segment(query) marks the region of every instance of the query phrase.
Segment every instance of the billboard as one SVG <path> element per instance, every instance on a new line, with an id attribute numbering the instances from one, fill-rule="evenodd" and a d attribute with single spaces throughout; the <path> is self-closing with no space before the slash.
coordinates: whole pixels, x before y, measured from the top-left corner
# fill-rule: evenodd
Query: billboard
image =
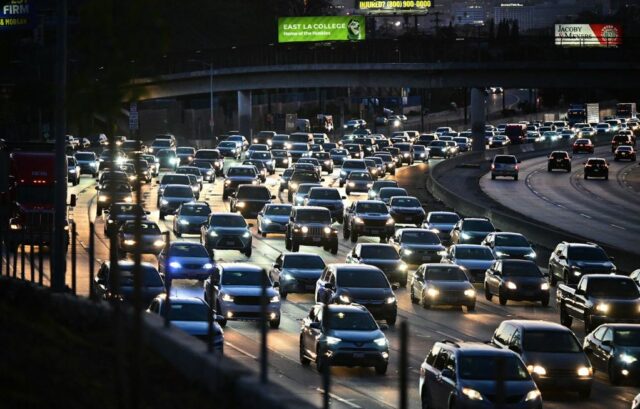
<path id="1" fill-rule="evenodd" d="M 555 45 L 573 47 L 573 46 L 582 47 L 614 47 L 622 44 L 622 30 L 620 25 L 616 24 L 555 24 Z"/>
<path id="2" fill-rule="evenodd" d="M 0 31 L 20 29 L 28 29 L 33 27 L 35 14 L 31 0 L 0 0 Z"/>
<path id="3" fill-rule="evenodd" d="M 395 13 L 401 12 L 412 13 L 425 12 L 434 5 L 431 0 L 357 0 L 356 5 L 359 10 L 369 13 L 386 13 L 384 12 Z"/>
<path id="4" fill-rule="evenodd" d="M 299 42 L 340 41 L 359 41 L 365 39 L 365 20 L 364 16 L 324 16 L 320 17 L 283 17 L 278 19 L 278 43 Z"/>

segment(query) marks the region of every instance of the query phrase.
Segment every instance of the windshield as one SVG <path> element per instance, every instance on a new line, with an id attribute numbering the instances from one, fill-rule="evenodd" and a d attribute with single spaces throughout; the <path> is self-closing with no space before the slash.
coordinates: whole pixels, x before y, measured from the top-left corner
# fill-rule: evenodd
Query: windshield
<path id="1" fill-rule="evenodd" d="M 263 186 L 240 186 L 237 193 L 236 197 L 239 199 L 245 199 L 266 200 L 270 200 L 271 196 L 270 192 L 268 188 Z"/>
<path id="2" fill-rule="evenodd" d="M 111 191 L 118 192 L 129 192 L 131 191 L 131 187 L 129 185 L 121 183 L 113 183 L 107 182 L 100 189 L 102 193 L 107 193 Z M 30 200 L 26 202 L 34 203 L 33 198 L 28 198 Z"/>
<path id="3" fill-rule="evenodd" d="M 195 153 L 195 149 L 190 147 L 180 147 L 176 149 L 176 153 L 179 154 L 184 154 L 191 155 Z"/>
<path id="4" fill-rule="evenodd" d="M 325 264 L 321 257 L 313 255 L 295 255 L 287 254 L 284 259 L 283 268 L 298 269 L 312 269 L 321 270 L 325 268 Z"/>
<path id="5" fill-rule="evenodd" d="M 389 288 L 389 284 L 384 274 L 378 270 L 372 270 L 356 269 L 352 270 L 348 269 L 340 269 L 337 275 L 337 283 L 339 287 L 366 288 Z"/>
<path id="6" fill-rule="evenodd" d="M 209 256 L 204 246 L 199 244 L 188 244 L 184 243 L 176 244 L 175 243 L 170 247 L 169 255 L 173 257 L 191 257 L 208 258 Z"/>
<path id="7" fill-rule="evenodd" d="M 292 207 L 291 206 L 283 205 L 272 205 L 265 208 L 265 215 L 269 215 L 286 216 L 290 215 Z"/>
<path id="8" fill-rule="evenodd" d="M 234 270 L 224 269 L 221 279 L 221 284 L 224 286 L 262 286 L 262 274 L 267 275 L 263 270 L 258 271 L 252 270 L 248 271 L 242 270 Z M 270 282 L 267 276 L 267 283 L 271 283 Z"/>
<path id="9" fill-rule="evenodd" d="M 425 272 L 425 279 L 433 281 L 469 281 L 466 275 L 459 267 L 454 266 L 450 267 L 428 267 Z"/>
<path id="10" fill-rule="evenodd" d="M 356 212 L 361 213 L 384 213 L 384 214 L 388 213 L 387 207 L 383 203 L 371 202 L 362 202 L 357 204 L 356 208 Z"/>
<path id="11" fill-rule="evenodd" d="M 416 244 L 440 244 L 440 240 L 438 236 L 433 232 L 426 230 L 416 230 L 414 231 L 406 231 L 402 233 L 401 240 L 403 243 Z"/>
<path id="12" fill-rule="evenodd" d="M 461 356 L 459 360 L 459 373 L 461 379 L 472 380 L 489 380 L 493 381 L 497 379 L 498 371 L 498 360 L 496 356 Z M 509 381 L 522 381 L 530 379 L 529 374 L 519 358 L 517 357 L 510 357 L 502 355 L 504 362 L 502 373 L 504 374 L 504 380 Z"/>
<path id="13" fill-rule="evenodd" d="M 495 245 L 498 246 L 524 247 L 530 247 L 530 245 L 526 238 L 520 235 L 495 235 Z"/>
<path id="14" fill-rule="evenodd" d="M 307 210 L 302 209 L 298 210 L 296 219 L 298 223 L 314 223 L 331 224 L 331 215 L 329 211 L 317 210 Z"/>
<path id="15" fill-rule="evenodd" d="M 280 158 L 289 156 L 288 155 L 288 153 L 286 151 L 282 150 L 273 150 L 275 151 L 271 151 L 273 157 Z"/>
<path id="16" fill-rule="evenodd" d="M 387 198 L 395 196 L 406 196 L 407 192 L 404 189 L 400 188 L 381 188 L 379 194 L 381 198 Z"/>
<path id="17" fill-rule="evenodd" d="M 251 168 L 245 168 L 233 167 L 228 170 L 227 175 L 228 176 L 240 176 L 251 177 L 255 177 L 256 174 L 255 169 Z"/>
<path id="18" fill-rule="evenodd" d="M 634 347 L 640 347 L 640 329 L 616 329 L 614 332 L 614 343 L 619 346 Z"/>
<path id="19" fill-rule="evenodd" d="M 164 191 L 163 196 L 174 197 L 187 197 L 185 198 L 193 197 L 193 191 L 191 187 L 187 186 L 181 186 L 170 186 L 166 187 Z"/>
<path id="20" fill-rule="evenodd" d="M 303 195 L 309 192 L 312 188 L 320 186 L 321 185 L 311 184 L 303 184 L 299 186 L 297 192 L 298 194 Z"/>
<path id="21" fill-rule="evenodd" d="M 340 192 L 336 189 L 321 189 L 315 188 L 310 191 L 309 196 L 310 199 L 331 200 L 341 200 Z"/>
<path id="22" fill-rule="evenodd" d="M 155 235 L 160 235 L 161 233 L 159 228 L 156 223 L 150 222 L 140 222 L 140 230 L 142 234 Z M 123 232 L 129 234 L 135 233 L 136 223 L 127 222 L 123 227 Z"/>
<path id="23" fill-rule="evenodd" d="M 259 170 L 264 168 L 267 166 L 263 163 L 265 162 L 254 160 L 247 160 L 243 162 L 243 165 L 250 165 L 254 166 Z"/>
<path id="24" fill-rule="evenodd" d="M 162 185 L 173 184 L 190 184 L 188 176 L 180 175 L 164 175 L 161 182 Z"/>
<path id="25" fill-rule="evenodd" d="M 372 331 L 378 329 L 378 327 L 375 321 L 372 317 L 370 313 L 366 312 L 331 312 L 329 316 L 328 327 L 333 330 L 360 331 Z"/>
<path id="26" fill-rule="evenodd" d="M 207 216 L 211 213 L 211 209 L 207 206 L 201 205 L 197 205 L 199 206 L 182 206 L 182 208 L 180 212 L 181 215 L 190 216 Z"/>
<path id="27" fill-rule="evenodd" d="M 269 152 L 254 152 L 251 156 L 252 159 L 271 159 L 271 153 Z"/>
<path id="28" fill-rule="evenodd" d="M 455 257 L 459 259 L 484 260 L 493 260 L 494 258 L 493 253 L 487 247 L 481 246 L 473 247 L 457 247 L 455 251 Z"/>
<path id="29" fill-rule="evenodd" d="M 589 295 L 596 298 L 600 297 L 607 298 L 627 298 L 632 299 L 639 298 L 640 294 L 637 286 L 633 280 L 629 279 L 618 279 L 611 277 L 605 278 L 593 279 L 589 279 L 587 291 Z"/>
<path id="30" fill-rule="evenodd" d="M 195 157 L 201 159 L 218 159 L 220 158 L 220 154 L 218 151 L 214 150 L 201 150 L 196 152 Z"/>
<path id="31" fill-rule="evenodd" d="M 431 147 L 444 147 L 447 145 L 446 142 L 447 141 L 438 140 L 436 141 L 431 141 L 429 145 Z"/>
<path id="32" fill-rule="evenodd" d="M 153 142 L 152 146 L 155 147 L 170 147 L 171 145 L 171 141 L 169 140 L 157 140 Z"/>
<path id="33" fill-rule="evenodd" d="M 420 201 L 415 198 L 411 197 L 412 198 L 400 198 L 396 197 L 391 200 L 390 204 L 391 206 L 404 207 L 421 207 L 421 205 Z"/>
<path id="34" fill-rule="evenodd" d="M 91 153 L 78 153 L 74 155 L 77 160 L 86 161 L 91 161 L 95 160 L 95 154 Z"/>
<path id="35" fill-rule="evenodd" d="M 350 169 L 358 169 L 365 170 L 366 168 L 366 164 L 362 161 L 345 161 L 343 165 L 343 169 L 349 168 Z"/>
<path id="36" fill-rule="evenodd" d="M 570 332 L 566 331 L 559 331 L 527 330 L 524 332 L 523 345 L 523 350 L 527 352 L 563 353 L 574 353 L 581 352 L 581 348 L 578 342 Z"/>
<path id="37" fill-rule="evenodd" d="M 531 262 L 527 261 L 504 261 L 502 265 L 502 274 L 506 276 L 517 277 L 542 277 L 542 274 L 536 264 L 532 260 Z"/>
<path id="38" fill-rule="evenodd" d="M 565 152 L 553 152 L 551 155 L 552 158 L 557 159 L 564 159 L 568 157 L 568 154 Z"/>
<path id="39" fill-rule="evenodd" d="M 349 180 L 360 180 L 371 181 L 372 179 L 371 175 L 367 172 L 351 172 L 349 176 Z"/>
<path id="40" fill-rule="evenodd" d="M 289 136 L 288 135 L 284 135 L 278 134 L 279 135 L 275 135 L 272 139 L 274 142 L 277 141 L 281 142 L 283 141 L 287 141 L 289 140 Z"/>
<path id="41" fill-rule="evenodd" d="M 184 174 L 195 175 L 200 176 L 200 170 L 194 167 L 187 167 L 185 168 L 178 168 L 176 171 L 176 173 L 180 174 Z"/>
<path id="42" fill-rule="evenodd" d="M 148 287 L 160 287 L 164 286 L 161 278 L 159 274 L 155 269 L 151 268 L 142 268 L 143 274 L 143 286 Z M 120 287 L 133 287 L 134 283 L 132 271 L 128 268 L 121 268 L 119 272 L 120 278 Z"/>
<path id="43" fill-rule="evenodd" d="M 395 248 L 391 246 L 384 245 L 370 246 L 362 245 L 360 254 L 362 258 L 384 259 L 399 260 L 399 255 Z"/>
<path id="44" fill-rule="evenodd" d="M 169 321 L 207 322 L 208 318 L 208 307 L 204 302 L 192 303 L 182 303 L 171 300 L 170 306 Z"/>
<path id="45" fill-rule="evenodd" d="M 431 214 L 429 218 L 429 223 L 444 224 L 454 224 L 458 222 L 459 221 L 459 217 L 455 214 Z"/>
<path id="46" fill-rule="evenodd" d="M 374 191 L 378 191 L 384 187 L 397 187 L 397 182 L 395 181 L 378 181 L 374 183 L 373 188 Z"/>
<path id="47" fill-rule="evenodd" d="M 496 156 L 494 159 L 494 163 L 513 164 L 517 163 L 517 161 L 515 157 L 511 156 Z M 497 136 L 496 139 L 498 138 Z"/>
<path id="48" fill-rule="evenodd" d="M 219 147 L 226 148 L 234 148 L 238 145 L 234 142 L 230 141 L 224 141 L 219 144 Z"/>
<path id="49" fill-rule="evenodd" d="M 46 204 L 51 203 L 55 195 L 54 184 L 49 185 L 32 186 L 26 185 L 18 185 L 16 191 L 16 201 L 23 204 L 30 203 L 36 204 L 41 203 Z"/>
<path id="50" fill-rule="evenodd" d="M 348 152 L 346 150 L 342 149 L 332 149 L 330 152 L 331 155 L 347 155 Z"/>
<path id="51" fill-rule="evenodd" d="M 308 144 L 304 143 L 293 143 L 291 148 L 289 149 L 293 150 L 302 151 L 307 151 L 309 148 Z"/>
<path id="52" fill-rule="evenodd" d="M 143 214 L 145 213 L 140 205 L 132 204 L 115 204 L 110 207 L 110 215 L 128 214 L 135 215 L 136 213 Z"/>
<path id="53" fill-rule="evenodd" d="M 490 232 L 495 230 L 491 222 L 484 220 L 468 220 L 463 223 L 462 229 L 467 231 Z"/>
<path id="54" fill-rule="evenodd" d="M 217 227 L 247 227 L 246 221 L 242 216 L 238 215 L 212 215 L 210 218 L 209 225 Z"/>

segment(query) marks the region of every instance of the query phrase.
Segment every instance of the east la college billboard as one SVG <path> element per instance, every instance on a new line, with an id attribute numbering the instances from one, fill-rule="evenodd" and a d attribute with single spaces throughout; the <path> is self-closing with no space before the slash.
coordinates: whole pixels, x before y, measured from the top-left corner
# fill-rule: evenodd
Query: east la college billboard
<path id="1" fill-rule="evenodd" d="M 365 20 L 364 16 L 325 16 L 321 17 L 283 17 L 278 19 L 278 43 L 299 42 L 340 41 L 359 41 L 365 39 Z"/>
<path id="2" fill-rule="evenodd" d="M 614 47 L 622 44 L 622 30 L 620 25 L 616 24 L 555 24 L 555 44 L 559 46 L 594 47 Z"/>
<path id="3" fill-rule="evenodd" d="M 30 0 L 0 0 L 0 31 L 20 29 L 28 29 L 33 27 L 34 23 L 34 10 Z"/>

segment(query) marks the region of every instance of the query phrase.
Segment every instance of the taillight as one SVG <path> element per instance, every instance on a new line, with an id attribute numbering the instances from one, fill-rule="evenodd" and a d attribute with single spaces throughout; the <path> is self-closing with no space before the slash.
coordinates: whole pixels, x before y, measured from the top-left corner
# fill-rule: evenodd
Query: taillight
<path id="1" fill-rule="evenodd" d="M 519 170 L 519 165 L 515 165 L 515 170 Z"/>

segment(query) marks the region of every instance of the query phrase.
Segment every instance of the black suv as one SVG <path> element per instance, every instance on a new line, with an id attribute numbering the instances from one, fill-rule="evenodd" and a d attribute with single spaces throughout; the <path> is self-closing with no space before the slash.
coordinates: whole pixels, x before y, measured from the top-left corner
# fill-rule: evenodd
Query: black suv
<path id="1" fill-rule="evenodd" d="M 591 177 L 604 177 L 605 180 L 608 180 L 609 166 L 608 162 L 602 158 L 590 158 L 585 162 L 584 171 L 584 178 L 585 180 Z"/>
<path id="2" fill-rule="evenodd" d="M 292 202 L 294 195 L 297 191 L 298 188 L 301 183 L 319 183 L 325 180 L 319 176 L 315 171 L 299 170 L 295 170 L 292 174 L 288 182 L 288 201 Z"/>
<path id="3" fill-rule="evenodd" d="M 376 200 L 361 200 L 353 202 L 350 206 L 345 209 L 343 234 L 345 239 L 350 238 L 353 243 L 357 242 L 359 236 L 379 236 L 381 242 L 385 242 L 395 234 L 395 222 L 389 213 L 387 207 L 382 201 Z"/>
<path id="4" fill-rule="evenodd" d="M 225 200 L 229 197 L 231 193 L 235 192 L 238 186 L 244 184 L 252 184 L 256 185 L 259 184 L 259 175 L 255 166 L 251 165 L 245 165 L 241 166 L 235 166 L 228 169 L 225 181 L 223 187 L 223 200 Z"/>
<path id="5" fill-rule="evenodd" d="M 326 208 L 322 207 L 308 206 L 295 206 L 292 210 L 286 233 L 285 244 L 286 249 L 298 253 L 300 245 L 322 246 L 327 251 L 331 251 L 332 254 L 337 254 L 338 250 L 338 232 L 332 225 L 332 219 L 330 211 Z"/>
<path id="6" fill-rule="evenodd" d="M 534 261 L 528 260 L 520 260 L 508 259 L 506 260 L 498 260 L 485 272 L 484 286 L 485 296 L 487 300 L 491 301 L 493 295 L 498 295 L 500 305 L 506 305 L 508 300 L 527 301 L 540 301 L 543 307 L 549 306 L 549 293 L 550 287 L 546 279 Z"/>
<path id="7" fill-rule="evenodd" d="M 364 244 L 357 244 L 355 248 L 347 255 L 346 262 L 353 264 L 362 264 L 371 265 L 380 268 L 388 278 L 390 282 L 398 282 L 401 287 L 406 287 L 407 279 L 407 272 L 408 270 L 406 262 L 402 261 L 398 252 L 395 247 L 389 244 L 368 243 Z"/>
<path id="8" fill-rule="evenodd" d="M 563 169 L 570 173 L 571 171 L 571 159 L 567 151 L 553 151 L 548 158 L 548 164 L 547 169 L 549 173 L 555 169 Z"/>
<path id="9" fill-rule="evenodd" d="M 258 214 L 266 204 L 271 203 L 271 200 L 276 199 L 276 196 L 271 194 L 269 190 L 266 186 L 248 185 L 240 185 L 235 193 L 233 193 L 230 202 L 230 212 L 240 212 L 244 218 L 256 218 Z"/>
<path id="10" fill-rule="evenodd" d="M 549 257 L 548 273 L 550 277 L 551 284 L 555 285 L 559 279 L 564 281 L 567 284 L 577 284 L 581 276 L 587 274 L 606 274 L 615 273 L 617 270 L 611 259 L 602 248 L 596 244 L 590 243 L 576 243 L 560 242 Z"/>

